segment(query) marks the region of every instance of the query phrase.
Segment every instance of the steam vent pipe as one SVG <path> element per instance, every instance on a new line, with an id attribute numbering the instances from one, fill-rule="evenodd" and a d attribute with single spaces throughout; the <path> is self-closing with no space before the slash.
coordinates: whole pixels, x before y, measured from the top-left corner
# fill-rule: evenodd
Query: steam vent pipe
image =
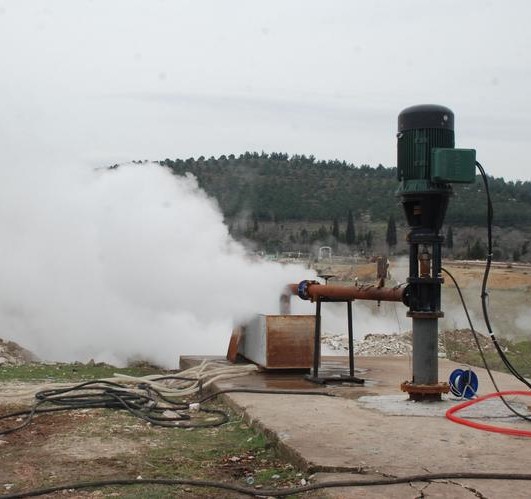
<path id="1" fill-rule="evenodd" d="M 407 239 L 409 246 L 409 274 L 407 290 L 408 316 L 412 318 L 413 342 L 413 380 L 402 384 L 402 389 L 410 394 L 412 400 L 440 400 L 441 394 L 448 392 L 448 384 L 438 382 L 438 319 L 444 315 L 441 309 L 441 285 L 443 281 L 441 273 L 441 248 L 444 238 L 440 233 L 452 191 L 451 183 L 471 183 L 475 181 L 475 149 L 455 149 L 454 144 L 454 113 L 446 107 L 435 105 L 420 105 L 404 109 L 398 116 L 397 153 L 397 176 L 401 183 L 397 193 L 401 200 L 410 230 Z"/>

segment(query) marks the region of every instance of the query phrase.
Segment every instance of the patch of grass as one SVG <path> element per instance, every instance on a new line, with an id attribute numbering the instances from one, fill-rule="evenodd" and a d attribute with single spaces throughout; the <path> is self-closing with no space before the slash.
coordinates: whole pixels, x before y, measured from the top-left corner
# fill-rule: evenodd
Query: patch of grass
<path id="1" fill-rule="evenodd" d="M 149 374 L 153 374 L 167 372 L 153 366 L 143 366 L 119 368 L 106 364 L 59 363 L 50 364 L 36 363 L 30 363 L 28 364 L 13 366 L 4 366 L 0 367 L 0 381 L 81 381 L 113 377 L 114 373 L 126 374 L 133 376 L 144 376 Z"/>
<path id="2" fill-rule="evenodd" d="M 512 343 L 510 340 L 500 339 L 499 342 L 507 357 L 511 363 L 522 376 L 527 377 L 531 377 L 531 341 L 527 340 Z M 448 358 L 454 361 L 475 366 L 484 367 L 480 354 L 476 348 L 472 349 L 467 348 L 457 342 L 452 342 L 451 345 L 447 345 L 447 354 Z M 503 363 L 497 352 L 490 347 L 489 350 L 484 352 L 486 360 L 490 368 L 497 371 L 505 372 L 509 372 Z"/>
<path id="3" fill-rule="evenodd" d="M 229 414 L 229 422 L 219 427 L 186 429 L 157 427 L 143 421 L 126 412 L 102 409 L 75 411 L 69 414 L 48 415 L 49 421 L 44 421 L 44 416 L 36 418 L 32 428 L 25 430 L 40 435 L 37 443 L 33 437 L 30 446 L 26 440 L 13 438 L 10 444 L 11 458 L 0 472 L 0 477 L 7 483 L 16 483 L 14 491 L 62 483 L 123 478 L 182 478 L 219 481 L 247 486 L 277 487 L 297 485 L 303 477 L 291 464 L 281 457 L 265 436 L 248 425 L 238 416 L 220 403 L 214 403 L 209 406 L 224 410 Z M 186 486 L 153 486 L 139 483 L 133 486 L 101 488 L 99 493 L 95 488 L 81 494 L 115 495 L 122 497 L 151 497 L 156 498 L 183 497 L 192 498 L 201 497 L 230 498 L 239 496 L 230 491 Z M 18 477 L 19 466 L 31 467 L 33 475 L 31 487 Z M 50 424 L 56 418 L 72 418 L 73 425 Z M 102 445 L 101 454 L 97 451 L 99 441 Z M 77 450 L 73 453 L 69 452 L 73 445 Z"/>
<path id="4" fill-rule="evenodd" d="M 156 427 L 137 420 L 125 413 L 101 411 L 99 417 L 93 419 L 83 430 L 85 436 L 97 436 L 104 440 L 119 435 L 121 439 L 127 434 L 127 439 L 142 448 L 141 452 L 115 457 L 117 462 L 127 461 L 128 468 L 144 478 L 185 478 L 210 480 L 237 483 L 243 486 L 260 485 L 266 488 L 284 485 L 295 486 L 301 479 L 300 471 L 283 459 L 263 434 L 250 427 L 224 406 L 215 405 L 230 413 L 230 420 L 227 424 L 214 428 L 174 429 Z M 232 492 L 193 487 L 171 487 L 140 485 L 127 488 L 107 488 L 104 493 L 117 492 L 122 497 L 175 497 L 176 490 L 188 497 L 222 497 L 233 497 Z M 113 467 L 112 460 L 106 460 L 106 467 Z M 128 434 L 123 432 L 129 427 Z"/>

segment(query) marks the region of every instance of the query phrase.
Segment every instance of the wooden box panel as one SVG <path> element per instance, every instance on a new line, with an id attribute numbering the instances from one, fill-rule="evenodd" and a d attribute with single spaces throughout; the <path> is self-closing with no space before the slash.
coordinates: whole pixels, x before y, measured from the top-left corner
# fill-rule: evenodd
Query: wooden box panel
<path id="1" fill-rule="evenodd" d="M 311 368 L 313 364 L 315 321 L 315 316 L 297 315 L 266 316 L 267 332 L 267 339 L 266 343 L 267 353 L 267 368 Z"/>
<path id="2" fill-rule="evenodd" d="M 239 353 L 248 359 L 268 369 L 307 369 L 313 366 L 314 337 L 315 327 L 315 317 L 308 315 L 259 315 L 244 327 Z"/>

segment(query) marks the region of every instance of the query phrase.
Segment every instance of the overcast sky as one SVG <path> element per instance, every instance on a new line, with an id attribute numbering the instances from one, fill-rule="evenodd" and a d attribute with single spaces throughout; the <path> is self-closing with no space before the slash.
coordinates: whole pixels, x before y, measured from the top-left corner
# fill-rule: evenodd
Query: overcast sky
<path id="1" fill-rule="evenodd" d="M 92 0 L 0 0 L 0 168 L 41 159 L 98 166 L 135 159 L 183 158 L 265 150 L 314 155 L 321 159 L 340 159 L 359 164 L 394 166 L 396 162 L 396 118 L 401 109 L 414 104 L 435 103 L 449 106 L 456 115 L 456 146 L 474 148 L 488 173 L 510 179 L 531 180 L 530 140 L 531 136 L 531 1 L 522 1 L 306 0 Z"/>

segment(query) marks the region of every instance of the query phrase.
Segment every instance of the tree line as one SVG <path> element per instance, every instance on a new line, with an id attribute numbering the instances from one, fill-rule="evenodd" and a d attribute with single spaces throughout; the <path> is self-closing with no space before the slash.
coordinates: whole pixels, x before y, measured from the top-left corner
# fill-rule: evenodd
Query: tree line
<path id="1" fill-rule="evenodd" d="M 395 194 L 398 187 L 395 167 L 356 165 L 339 160 L 319 161 L 313 156 L 247 152 L 238 156 L 232 154 L 208 158 L 202 157 L 159 161 L 179 176 L 189 172 L 197 177 L 199 185 L 210 195 L 216 198 L 226 218 L 233 218 L 242 213 L 250 213 L 256 221 L 321 220 L 333 220 L 350 216 L 355 220 L 367 217 L 375 221 L 387 221 L 393 216 L 393 222 L 403 224 L 404 220 L 399 200 Z M 513 181 L 489 177 L 489 185 L 495 212 L 494 224 L 522 228 L 529 226 L 531 219 L 531 182 Z M 486 217 L 486 202 L 483 184 L 479 175 L 474 184 L 455 185 L 445 222 L 454 226 L 484 225 Z M 349 240 L 353 237 L 349 231 Z"/>

